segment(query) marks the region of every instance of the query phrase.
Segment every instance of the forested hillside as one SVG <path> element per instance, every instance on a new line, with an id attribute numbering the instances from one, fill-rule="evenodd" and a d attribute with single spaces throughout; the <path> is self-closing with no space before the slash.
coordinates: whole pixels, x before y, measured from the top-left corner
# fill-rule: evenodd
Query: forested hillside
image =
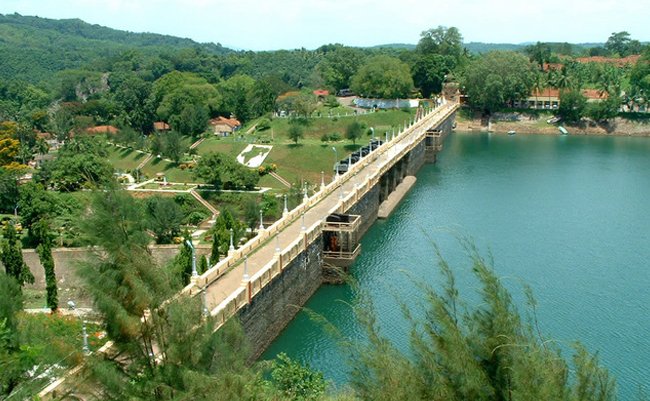
<path id="1" fill-rule="evenodd" d="M 196 48 L 211 54 L 224 54 L 231 51 L 218 44 L 200 44 L 191 40 L 165 35 L 146 33 L 133 33 L 90 24 L 77 19 L 57 20 L 13 14 L 7 15 L 0 15 L 0 52 L 2 59 L 0 66 L 0 79 L 15 78 L 22 79 L 32 82 L 39 82 L 55 72 L 67 69 L 76 69 L 90 66 L 100 58 L 109 58 L 130 49 L 137 49 L 141 53 L 156 54 L 164 50 Z"/>

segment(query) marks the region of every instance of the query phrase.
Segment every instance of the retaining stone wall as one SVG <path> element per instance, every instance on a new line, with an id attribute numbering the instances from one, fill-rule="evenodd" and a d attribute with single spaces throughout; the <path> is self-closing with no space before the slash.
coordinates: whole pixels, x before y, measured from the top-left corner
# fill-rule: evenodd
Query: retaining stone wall
<path id="1" fill-rule="evenodd" d="M 314 242 L 285 268 L 282 274 L 277 276 L 272 282 L 268 284 L 252 299 L 251 303 L 240 310 L 237 316 L 251 345 L 252 358 L 256 360 L 295 316 L 301 308 L 320 286 L 322 281 L 322 259 L 321 255 L 323 244 L 322 236 L 319 236 Z"/>

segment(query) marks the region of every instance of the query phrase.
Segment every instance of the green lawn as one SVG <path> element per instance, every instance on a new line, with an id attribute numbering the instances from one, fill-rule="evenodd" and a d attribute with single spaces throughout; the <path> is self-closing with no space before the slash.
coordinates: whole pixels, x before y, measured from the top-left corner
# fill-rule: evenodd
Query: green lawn
<path id="1" fill-rule="evenodd" d="M 142 172 L 150 178 L 154 178 L 158 172 L 164 173 L 168 181 L 182 183 L 189 183 L 194 182 L 203 183 L 202 180 L 195 177 L 192 169 L 188 169 L 182 170 L 174 163 L 163 160 L 163 159 L 154 158 L 143 167 Z"/>
<path id="2" fill-rule="evenodd" d="M 132 149 L 124 149 L 111 145 L 107 145 L 108 154 L 108 161 L 113 165 L 116 170 L 120 171 L 133 170 L 148 156 L 146 154 L 138 152 Z"/>
<path id="3" fill-rule="evenodd" d="M 324 144 L 320 141 L 306 140 L 296 145 L 292 143 L 279 144 L 274 146 L 266 160 L 267 163 L 275 163 L 278 167 L 276 173 L 291 183 L 296 184 L 300 184 L 303 179 L 312 183 L 320 184 L 322 170 L 325 174 L 326 181 L 331 178 L 336 155 L 332 149 L 334 146 L 337 150 L 339 160 L 351 152 L 355 148 L 348 141 L 335 143 L 328 143 Z M 278 184 L 269 186 L 282 188 L 282 185 L 278 181 Z M 268 177 L 276 182 L 272 177 Z"/>
<path id="4" fill-rule="evenodd" d="M 353 108 L 341 105 L 337 106 L 338 107 L 331 108 L 325 105 L 321 105 L 315 110 L 315 114 L 320 112 L 322 116 L 327 116 L 331 113 L 332 116 L 349 114 L 354 112 Z"/>
<path id="5" fill-rule="evenodd" d="M 336 132 L 344 137 L 347 126 L 355 119 L 365 124 L 368 128 L 373 127 L 378 136 L 386 131 L 390 131 L 399 127 L 403 127 L 406 122 L 416 114 L 414 109 L 409 113 L 399 110 L 380 111 L 354 117 L 326 118 L 328 117 L 308 119 L 309 125 L 305 127 L 304 134 L 306 139 L 314 139 L 319 140 L 323 134 L 330 134 Z M 274 133 L 274 143 L 281 141 L 288 141 L 289 120 L 285 118 L 279 119 L 272 120 L 271 128 Z"/>
<path id="6" fill-rule="evenodd" d="M 247 143 L 242 141 L 237 141 L 235 137 L 232 136 L 223 138 L 215 136 L 211 136 L 201 143 L 196 149 L 198 154 L 202 155 L 213 152 L 223 153 L 232 155 L 233 157 L 236 156 L 246 147 Z"/>
<path id="7" fill-rule="evenodd" d="M 383 138 L 386 131 L 397 130 L 415 114 L 415 108 L 409 112 L 398 110 L 382 111 L 351 117 L 330 118 L 326 117 L 309 119 L 309 125 L 304 128 L 304 138 L 296 145 L 288 138 L 289 120 L 285 118 L 277 118 L 272 120 L 270 129 L 245 135 L 245 128 L 239 131 L 239 136 L 222 137 L 210 136 L 197 147 L 196 151 L 199 156 L 214 152 L 224 153 L 235 157 L 250 143 L 267 143 L 274 146 L 264 163 L 275 163 L 278 167 L 277 173 L 290 182 L 299 183 L 303 180 L 319 184 L 321 179 L 321 171 L 325 171 L 326 181 L 331 178 L 335 157 L 332 147 L 336 147 L 340 160 L 357 148 L 351 141 L 343 139 L 335 143 L 324 143 L 319 140 L 325 134 L 339 133 L 341 139 L 345 137 L 346 127 L 355 119 L 374 129 L 376 137 Z M 184 183 L 203 182 L 195 177 L 191 169 L 183 170 L 173 163 L 155 158 L 146 164 L 142 170 L 150 179 L 160 172 L 165 173 L 168 181 Z M 134 169 L 146 156 L 132 150 L 124 150 L 111 146 L 109 159 L 116 169 Z M 260 181 L 260 185 L 284 191 L 283 185 L 273 178 L 266 176 Z M 370 138 L 365 135 L 356 142 L 366 144 Z M 188 137 L 183 141 L 190 142 Z M 342 112 L 348 108 L 340 108 Z"/>

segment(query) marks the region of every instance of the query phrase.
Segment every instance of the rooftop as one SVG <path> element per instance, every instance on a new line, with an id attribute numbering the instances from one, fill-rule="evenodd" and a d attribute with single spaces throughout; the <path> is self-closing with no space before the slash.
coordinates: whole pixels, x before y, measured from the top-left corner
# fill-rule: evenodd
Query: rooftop
<path id="1" fill-rule="evenodd" d="M 209 123 L 213 126 L 221 124 L 225 124 L 233 128 L 241 126 L 241 124 L 237 119 L 231 118 L 227 118 L 220 116 L 210 120 Z"/>

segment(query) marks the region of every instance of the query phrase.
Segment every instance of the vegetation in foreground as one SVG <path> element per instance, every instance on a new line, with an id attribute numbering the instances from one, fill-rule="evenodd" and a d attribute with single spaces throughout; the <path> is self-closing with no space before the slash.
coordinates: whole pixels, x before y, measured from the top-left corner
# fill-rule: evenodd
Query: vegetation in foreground
<path id="1" fill-rule="evenodd" d="M 539 332 L 535 312 L 535 301 L 527 288 L 528 312 L 523 317 L 514 305 L 511 296 L 489 265 L 472 246 L 467 245 L 479 284 L 480 301 L 473 305 L 462 300 L 451 268 L 441 259 L 440 268 L 445 281 L 441 291 L 423 286 L 424 312 L 422 320 L 414 318 L 415 312 L 403 305 L 403 310 L 412 325 L 410 353 L 399 352 L 380 332 L 369 298 L 360 292 L 357 316 L 367 330 L 367 338 L 361 343 L 349 341 L 352 378 L 348 389 L 342 394 L 328 392 L 323 376 L 281 355 L 269 366 L 262 363 L 248 364 L 246 340 L 241 328 L 233 321 L 213 335 L 213 322 L 204 316 L 199 299 L 179 299 L 164 303 L 181 286 L 179 273 L 156 268 L 147 247 L 147 236 L 134 200 L 118 190 L 95 195 L 91 213 L 87 220 L 88 232 L 105 251 L 83 267 L 83 275 L 116 353 L 90 358 L 91 377 L 78 384 L 81 391 L 96 399 L 141 400 L 203 399 L 208 400 L 327 400 L 334 399 L 367 400 L 521 400 L 542 399 L 599 401 L 616 399 L 614 380 L 592 355 L 578 345 L 571 363 L 565 361 L 556 345 Z M 12 378 L 3 377 L 3 392 L 8 395 L 27 372 L 15 362 L 17 346 L 13 331 L 3 329 L 1 363 L 12 368 Z M 11 288 L 0 309 L 3 326 L 16 324 L 19 294 L 15 280 L 4 275 L 1 282 Z M 269 370 L 270 379 L 263 374 Z"/>
<path id="2" fill-rule="evenodd" d="M 352 369 L 351 386 L 356 397 L 362 400 L 556 400 L 616 400 L 616 384 L 606 369 L 600 365 L 597 356 L 591 355 L 578 342 L 574 347 L 574 354 L 570 362 L 564 359 L 557 344 L 540 332 L 535 310 L 536 304 L 529 287 L 524 287 L 528 305 L 523 316 L 514 304 L 512 297 L 492 268 L 471 244 L 465 242 L 465 247 L 472 261 L 472 270 L 478 281 L 478 300 L 470 303 L 462 298 L 451 267 L 444 261 L 438 250 L 439 264 L 444 283 L 440 291 L 422 284 L 423 312 L 413 310 L 407 305 L 402 305 L 403 313 L 411 324 L 410 348 L 408 353 L 401 352 L 381 335 L 370 299 L 362 293 L 355 312 L 368 333 L 364 343 L 351 343 Z"/>
<path id="3" fill-rule="evenodd" d="M 161 155 L 141 169 L 150 176 L 164 170 L 172 179 L 185 182 L 197 177 L 179 167 L 195 160 L 188 147 L 206 131 L 208 118 L 232 114 L 246 124 L 257 125 L 253 135 L 261 142 L 276 129 L 283 141 L 269 160 L 294 159 L 316 169 L 308 181 L 318 181 L 318 171 L 327 171 L 330 147 L 347 150 L 339 144 L 345 132 L 353 147 L 362 134 L 358 127 L 327 127 L 322 133 L 305 123 L 309 116 L 344 110 L 331 95 L 319 101 L 311 89 L 326 88 L 333 92 L 350 87 L 361 95 L 399 97 L 436 95 L 452 82 L 470 95 L 470 106 L 487 114 L 511 105 L 534 89 L 560 88 L 562 107 L 556 111 L 568 123 L 578 123 L 585 116 L 602 123 L 616 116 L 621 105 L 631 110 L 646 108 L 650 82 L 650 50 L 624 32 L 613 33 L 602 48 L 578 49 L 567 44 L 536 43 L 520 52 L 494 52 L 479 56 L 466 53 L 458 29 L 440 27 L 423 32 L 416 48 L 359 49 L 329 44 L 313 51 L 232 52 L 217 45 L 197 47 L 191 42 L 153 35 L 132 36 L 74 21 L 54 21 L 13 15 L 0 17 L 0 31 L 12 33 L 0 46 L 7 62 L 0 66 L 0 112 L 0 210 L 8 221 L 2 246 L 3 273 L 0 324 L 0 390 L 6 395 L 28 380 L 39 349 L 20 337 L 21 327 L 28 327 L 28 320 L 17 312 L 22 307 L 20 286 L 32 280 L 20 254 L 21 242 L 36 247 L 48 277 L 48 306 L 54 310 L 59 306 L 51 247 L 81 244 L 79 218 L 87 209 L 85 190 L 112 185 L 114 168 L 134 171 L 144 158 L 138 154 L 108 152 L 104 143 L 86 139 L 92 126 L 110 124 L 120 129 L 111 142 Z M 201 221 L 205 217 L 188 199 L 153 197 L 141 203 L 113 193 L 113 199 L 95 200 L 96 224 L 127 243 L 115 244 L 108 237 L 91 236 L 90 244 L 107 246 L 109 256 L 88 267 L 88 276 L 100 279 L 89 284 L 110 336 L 127 357 L 128 364 L 97 360 L 95 380 L 102 383 L 100 398 L 131 399 L 206 398 L 213 392 L 234 399 L 325 399 L 321 376 L 285 359 L 276 362 L 272 383 L 264 380 L 259 367 L 244 364 L 245 343 L 238 328 L 223 329 L 218 340 L 206 329 L 194 329 L 201 320 L 201 307 L 195 303 L 178 303 L 142 322 L 143 313 L 154 310 L 187 280 L 188 250 L 184 248 L 171 270 L 154 275 L 145 245 L 151 234 L 162 244 L 182 235 L 181 224 Z M 359 313 L 369 330 L 369 343 L 353 347 L 361 356 L 355 360 L 355 377 L 349 394 L 333 396 L 366 399 L 506 399 L 554 398 L 571 400 L 614 399 L 612 382 L 596 361 L 579 348 L 574 359 L 574 377 L 550 343 L 535 334 L 530 320 L 520 318 L 506 293 L 480 258 L 474 253 L 485 306 L 463 311 L 451 278 L 440 296 L 427 288 L 430 321 L 414 322 L 412 359 L 402 355 L 377 333 L 370 308 Z M 215 225 L 213 259 L 224 252 L 231 228 L 240 236 L 245 225 L 254 226 L 260 207 L 269 216 L 279 213 L 278 199 L 262 196 L 255 199 L 232 198 L 237 207 L 223 212 Z M 209 174 L 202 168 L 204 179 L 222 187 L 252 187 L 254 178 L 241 170 L 232 182 L 225 171 Z M 617 60 L 633 54 L 643 54 L 633 66 L 577 62 L 576 56 L 608 56 Z M 609 100 L 589 105 L 580 91 L 586 87 L 607 95 Z M 297 183 L 305 172 L 282 165 L 279 172 Z M 17 178 L 27 172 L 34 173 L 34 182 L 18 187 Z M 50 45 L 64 41 L 71 57 L 61 60 L 59 49 Z M 105 219 L 111 216 L 130 223 L 115 230 Z M 171 132 L 154 132 L 154 120 L 169 123 Z M 199 150 L 214 165 L 229 165 L 220 157 Z M 153 342 L 161 344 L 162 362 L 150 356 Z M 13 226 L 18 212 L 24 231 L 21 239 Z M 292 114 L 291 120 L 273 119 L 273 112 Z M 56 150 L 47 148 L 54 138 L 65 145 Z M 367 117 L 379 119 L 389 113 L 377 113 Z M 289 201 L 301 195 L 294 190 Z M 396 79 L 376 79 L 384 74 Z"/>

